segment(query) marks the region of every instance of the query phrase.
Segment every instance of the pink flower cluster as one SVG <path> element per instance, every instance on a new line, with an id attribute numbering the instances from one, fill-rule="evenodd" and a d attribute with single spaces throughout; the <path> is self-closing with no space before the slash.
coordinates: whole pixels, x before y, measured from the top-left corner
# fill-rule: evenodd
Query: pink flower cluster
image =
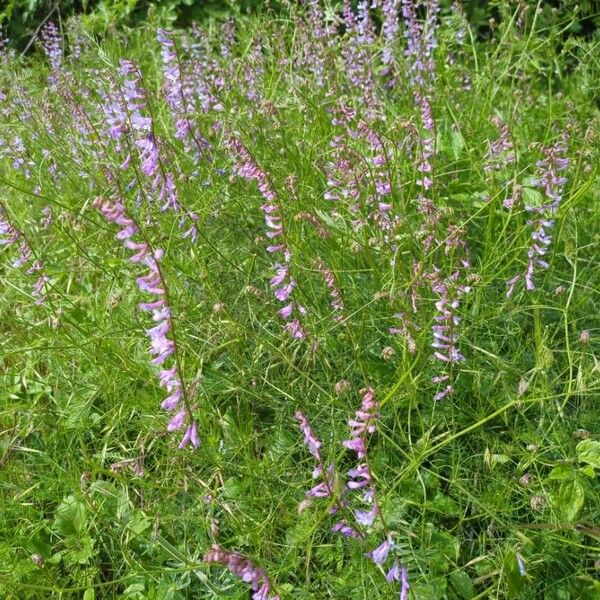
<path id="1" fill-rule="evenodd" d="M 113 201 L 97 197 L 92 205 L 99 210 L 107 221 L 117 224 L 121 228 L 115 237 L 123 243 L 125 248 L 134 253 L 129 259 L 133 263 L 140 263 L 148 268 L 148 273 L 135 279 L 139 290 L 155 297 L 153 301 L 140 303 L 139 308 L 150 313 L 157 325 L 145 331 L 151 343 L 149 352 L 153 357 L 150 364 L 162 366 L 159 372 L 159 384 L 166 389 L 168 395 L 161 404 L 162 408 L 169 411 L 177 411 L 167 424 L 167 431 L 180 430 L 187 422 L 187 427 L 178 448 L 184 448 L 190 443 L 195 447 L 200 446 L 196 422 L 192 418 L 185 394 L 185 389 L 176 353 L 177 349 L 175 340 L 168 337 L 173 328 L 173 324 L 170 306 L 168 300 L 168 293 L 159 264 L 164 252 L 160 249 L 153 250 L 146 241 L 136 242 L 134 236 L 139 233 L 139 226 L 126 214 L 124 206 L 120 200 Z M 174 363 L 170 368 L 164 365 L 165 361 L 173 355 Z"/>
<path id="2" fill-rule="evenodd" d="M 225 567 L 233 574 L 250 585 L 253 592 L 252 600 L 280 600 L 280 596 L 276 594 L 271 596 L 271 583 L 265 571 L 262 568 L 255 566 L 251 560 L 240 554 L 222 549 L 219 545 L 214 544 L 210 550 L 205 553 L 204 562 L 210 564 L 214 563 L 219 564 Z"/>
<path id="3" fill-rule="evenodd" d="M 267 229 L 266 236 L 274 242 L 267 247 L 267 252 L 281 257 L 280 261 L 275 262 L 274 267 L 276 272 L 269 282 L 277 300 L 287 304 L 278 311 L 279 316 L 286 321 L 285 328 L 293 338 L 298 339 L 304 338 L 307 334 L 302 325 L 299 317 L 306 314 L 306 310 L 303 306 L 292 299 L 292 293 L 296 286 L 296 282 L 289 270 L 291 258 L 291 253 L 285 242 L 283 221 L 281 208 L 277 201 L 277 195 L 266 172 L 260 168 L 246 148 L 237 138 L 230 138 L 229 145 L 236 155 L 235 170 L 238 176 L 248 180 L 256 180 L 260 191 L 266 201 L 261 207 Z"/>
<path id="4" fill-rule="evenodd" d="M 31 262 L 26 274 L 37 274 L 37 279 L 32 288 L 31 294 L 36 299 L 35 304 L 40 306 L 46 299 L 46 294 L 45 292 L 49 279 L 44 272 L 43 266 L 40 260 L 32 258 L 32 252 L 29 243 L 21 232 L 12 225 L 3 207 L 0 205 L 0 245 L 9 246 L 15 244 L 19 244 L 19 256 L 11 263 L 14 268 L 19 268 Z"/>
<path id="5" fill-rule="evenodd" d="M 362 120 L 358 122 L 356 131 L 350 135 L 362 138 L 368 145 L 373 154 L 369 159 L 372 166 L 375 193 L 367 199 L 369 204 L 374 204 L 376 210 L 371 216 L 383 231 L 392 231 L 398 224 L 398 218 L 391 218 L 389 213 L 392 208 L 392 204 L 388 198 L 392 191 L 388 156 L 383 142 L 380 136 Z"/>
<path id="6" fill-rule="evenodd" d="M 362 499 L 370 508 L 366 510 L 354 510 L 354 516 L 358 524 L 363 527 L 371 527 L 380 511 L 375 494 L 375 487 L 367 456 L 366 439 L 376 431 L 376 423 L 379 416 L 379 405 L 371 388 L 366 388 L 360 391 L 363 395 L 360 409 L 355 412 L 354 418 L 349 420 L 351 431 L 350 438 L 342 443 L 346 448 L 356 453 L 360 463 L 348 472 L 349 479 L 342 493 L 343 495 L 354 490 L 362 490 Z M 330 466 L 325 473 L 320 451 L 321 443 L 315 434 L 303 413 L 297 412 L 294 417 L 300 422 L 300 428 L 304 435 L 304 441 L 310 452 L 316 459 L 317 464 L 312 477 L 320 477 L 324 480 L 306 494 L 318 497 L 334 497 L 334 491 L 332 477 L 334 466 Z M 386 576 L 388 582 L 401 581 L 401 598 L 407 600 L 409 587 L 407 570 L 394 560 Z M 379 567 L 385 563 L 394 547 L 392 535 L 387 531 L 385 540 L 377 547 L 366 554 Z M 365 535 L 342 519 L 332 526 L 332 533 L 340 533 L 347 538 L 363 539 Z M 329 510 L 332 515 L 348 507 L 348 501 L 343 498 L 339 500 L 334 498 L 335 505 Z"/>
<path id="7" fill-rule="evenodd" d="M 411 83 L 416 86 L 425 86 L 431 84 L 435 78 L 435 69 L 434 52 L 437 46 L 436 33 L 438 25 L 437 16 L 440 10 L 439 0 L 402 0 L 402 13 L 405 24 L 405 35 L 407 42 L 405 55 L 409 62 L 409 75 Z M 419 16 L 423 6 L 425 10 L 425 21 L 420 21 Z"/>
<path id="8" fill-rule="evenodd" d="M 52 22 L 46 22 L 41 30 L 41 40 L 44 51 L 49 60 L 52 72 L 49 78 L 49 83 L 53 89 L 58 81 L 57 75 L 61 69 L 63 60 L 63 54 L 60 35 L 56 25 Z"/>
<path id="9" fill-rule="evenodd" d="M 437 241 L 436 230 L 441 217 L 440 211 L 432 200 L 428 196 L 428 192 L 433 188 L 433 166 L 431 161 L 435 154 L 435 139 L 436 135 L 435 124 L 430 103 L 427 98 L 416 92 L 415 98 L 420 110 L 423 131 L 420 136 L 420 148 L 417 168 L 422 176 L 415 182 L 421 189 L 418 194 L 417 201 L 419 208 L 425 219 L 420 233 L 423 238 L 423 248 L 427 253 Z"/>

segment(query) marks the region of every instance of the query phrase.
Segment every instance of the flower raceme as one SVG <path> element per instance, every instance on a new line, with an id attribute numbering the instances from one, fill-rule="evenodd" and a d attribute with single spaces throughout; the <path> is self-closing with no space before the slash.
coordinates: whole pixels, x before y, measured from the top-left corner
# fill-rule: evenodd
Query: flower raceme
<path id="1" fill-rule="evenodd" d="M 214 544 L 210 550 L 204 555 L 204 562 L 208 564 L 219 564 L 225 567 L 233 574 L 249 585 L 253 591 L 252 600 L 280 600 L 279 594 L 272 594 L 272 585 L 265 571 L 261 568 L 257 566 L 248 558 L 240 554 L 222 549 L 219 545 Z"/>
<path id="2" fill-rule="evenodd" d="M 124 204 L 119 200 L 110 200 L 97 197 L 93 204 L 101 213 L 107 221 L 114 223 L 120 227 L 116 237 L 126 249 L 133 253 L 129 258 L 130 262 L 144 265 L 147 269 L 147 273 L 137 278 L 136 283 L 140 291 L 154 297 L 152 301 L 139 303 L 140 309 L 150 313 L 156 325 L 146 330 L 150 343 L 151 364 L 160 367 L 158 375 L 160 386 L 166 389 L 168 395 L 160 406 L 165 410 L 174 413 L 167 425 L 167 431 L 175 431 L 187 426 L 178 448 L 183 448 L 190 444 L 195 447 L 199 446 L 198 426 L 192 416 L 181 371 L 173 327 L 173 320 L 166 286 L 160 266 L 163 255 L 162 249 L 152 249 L 147 241 L 135 241 L 135 237 L 140 231 L 135 221 L 126 214 Z M 164 364 L 169 360 L 173 360 L 173 365 Z"/>
<path id="3" fill-rule="evenodd" d="M 175 124 L 175 137 L 183 142 L 186 151 L 194 156 L 194 161 L 198 162 L 203 153 L 210 148 L 210 144 L 201 134 L 191 116 L 194 112 L 193 87 L 192 82 L 188 80 L 182 70 L 182 65 L 175 42 L 173 33 L 163 29 L 158 29 L 156 38 L 160 44 L 164 79 L 163 87 L 165 99 L 168 105 Z"/>
<path id="4" fill-rule="evenodd" d="M 36 299 L 34 304 L 39 305 L 46 301 L 46 288 L 50 278 L 45 274 L 42 262 L 33 256 L 30 244 L 21 231 L 12 224 L 3 206 L 0 203 L 0 246 L 5 246 L 18 245 L 19 255 L 11 264 L 12 267 L 19 268 L 30 263 L 29 267 L 25 272 L 30 275 L 37 274 L 37 281 L 32 285 L 31 295 Z"/>
<path id="5" fill-rule="evenodd" d="M 356 453 L 359 462 L 358 466 L 348 471 L 349 480 L 346 485 L 348 490 L 362 490 L 362 501 L 367 505 L 368 510 L 357 509 L 354 514 L 357 523 L 365 527 L 371 527 L 380 510 L 376 499 L 374 483 L 367 457 L 367 450 L 366 443 L 367 437 L 376 431 L 376 422 L 379 416 L 379 405 L 375 398 L 374 391 L 370 388 L 365 388 L 362 392 L 363 396 L 360 409 L 356 411 L 354 418 L 348 421 L 351 431 L 350 439 L 343 441 L 344 447 Z"/>
<path id="6" fill-rule="evenodd" d="M 316 465 L 313 471 L 313 479 L 321 478 L 323 480 L 305 493 L 307 496 L 320 498 L 325 497 L 331 497 L 333 494 L 334 483 L 333 482 L 333 466 L 325 467 L 321 455 L 320 450 L 322 443 L 316 436 L 304 414 L 299 411 L 295 413 L 294 418 L 299 421 L 299 425 L 301 430 L 304 435 L 304 442 L 316 461 Z M 333 511 L 337 512 L 337 507 L 334 507 Z"/>
<path id="7" fill-rule="evenodd" d="M 300 304 L 294 301 L 292 294 L 296 286 L 296 281 L 289 271 L 292 254 L 285 241 L 282 211 L 275 191 L 266 172 L 260 168 L 245 146 L 236 138 L 232 137 L 229 141 L 229 146 L 234 155 L 235 163 L 235 172 L 241 177 L 248 180 L 255 180 L 265 201 L 261 208 L 267 230 L 266 235 L 273 243 L 265 249 L 279 259 L 274 264 L 275 273 L 270 282 L 275 298 L 286 305 L 278 311 L 279 316 L 286 322 L 285 328 L 295 340 L 306 337 L 307 333 L 301 324 L 300 317 L 306 315 L 306 309 Z"/>
<path id="8" fill-rule="evenodd" d="M 166 170 L 157 137 L 154 132 L 154 126 L 153 117 L 144 115 L 147 104 L 146 92 L 142 84 L 142 75 L 136 64 L 129 60 L 123 58 L 120 62 L 120 70 L 123 77 L 122 94 L 125 106 L 123 112 L 116 111 L 116 115 L 128 118 L 126 123 L 111 123 L 111 130 L 120 135 L 122 129 L 129 130 L 133 143 L 137 150 L 140 162 L 140 170 L 149 182 L 151 199 L 161 204 L 161 210 L 182 214 L 179 226 L 189 228 L 182 234 L 183 238 L 190 237 L 193 243 L 197 240 L 198 233 L 197 224 L 197 215 L 184 211 L 178 196 L 174 175 Z M 120 168 L 125 169 L 129 167 L 131 157 L 128 155 Z"/>
<path id="9" fill-rule="evenodd" d="M 567 179 L 560 173 L 567 169 L 569 162 L 565 155 L 567 149 L 565 139 L 561 138 L 554 145 L 541 149 L 545 157 L 536 163 L 538 171 L 536 183 L 544 191 L 547 201 L 539 206 L 526 205 L 524 210 L 533 216 L 526 223 L 531 229 L 531 236 L 532 242 L 528 250 L 528 260 L 525 272 L 517 274 L 507 281 L 507 298 L 511 297 L 518 282 L 524 279 L 525 287 L 528 291 L 536 290 L 533 278 L 536 267 L 545 270 L 549 268 L 549 263 L 544 259 L 552 240 L 552 235 L 551 231 L 554 225 L 554 219 L 558 211 L 562 198 L 563 189 Z"/>

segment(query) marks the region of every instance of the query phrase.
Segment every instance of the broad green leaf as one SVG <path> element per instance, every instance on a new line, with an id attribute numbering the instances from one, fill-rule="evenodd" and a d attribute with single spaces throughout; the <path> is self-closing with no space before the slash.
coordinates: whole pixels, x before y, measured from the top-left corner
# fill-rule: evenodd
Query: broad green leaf
<path id="1" fill-rule="evenodd" d="M 574 471 L 573 466 L 562 463 L 557 465 L 553 468 L 548 476 L 549 480 L 555 480 L 564 481 L 573 479 L 574 475 Z"/>
<path id="2" fill-rule="evenodd" d="M 82 533 L 84 529 L 86 517 L 86 509 L 84 504 L 73 496 L 66 497 L 55 511 L 55 518 L 54 520 L 56 531 L 65 536 L 78 535 Z"/>
<path id="3" fill-rule="evenodd" d="M 553 505 L 559 519 L 569 522 L 573 521 L 583 506 L 585 498 L 585 492 L 583 486 L 576 478 L 571 481 L 567 481 L 562 483 L 558 491 L 553 497 Z"/>
<path id="4" fill-rule="evenodd" d="M 84 593 L 83 598 L 83 600 L 95 600 L 96 596 L 95 597 L 95 592 L 93 588 L 87 588 Z"/>
<path id="5" fill-rule="evenodd" d="M 433 499 L 425 503 L 426 509 L 432 511 L 440 513 L 449 516 L 458 516 L 460 513 L 460 508 L 457 502 L 449 496 L 439 493 Z"/>
<path id="6" fill-rule="evenodd" d="M 585 439 L 577 445 L 576 449 L 578 460 L 594 467 L 600 470 L 600 441 L 597 441 L 589 439 Z"/>
<path id="7" fill-rule="evenodd" d="M 475 596 L 475 590 L 472 582 L 468 575 L 465 571 L 459 570 L 461 571 L 454 571 L 450 576 L 450 581 L 453 588 L 462 599 L 469 600 Z"/>

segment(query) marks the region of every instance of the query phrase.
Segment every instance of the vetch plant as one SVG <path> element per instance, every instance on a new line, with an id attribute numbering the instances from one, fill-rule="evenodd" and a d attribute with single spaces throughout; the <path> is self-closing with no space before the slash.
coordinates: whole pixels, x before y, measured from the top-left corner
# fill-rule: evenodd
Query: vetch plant
<path id="1" fill-rule="evenodd" d="M 0 598 L 41 600 L 72 589 L 84 597 L 204 597 L 398 599 L 501 598 L 597 598 L 598 584 L 590 549 L 598 519 L 598 344 L 596 268 L 599 260 L 597 45 L 592 22 L 566 5 L 526 13 L 523 2 L 465 3 L 425 0 L 305 1 L 231 5 L 223 15 L 175 2 L 171 9 L 130 12 L 126 30 L 91 5 L 79 19 L 62 6 L 40 17 L 27 50 L 0 39 L 0 309 L 2 313 L 0 355 L 0 473 L 5 474 L 0 525 Z M 518 286 L 538 291 L 524 304 Z"/>

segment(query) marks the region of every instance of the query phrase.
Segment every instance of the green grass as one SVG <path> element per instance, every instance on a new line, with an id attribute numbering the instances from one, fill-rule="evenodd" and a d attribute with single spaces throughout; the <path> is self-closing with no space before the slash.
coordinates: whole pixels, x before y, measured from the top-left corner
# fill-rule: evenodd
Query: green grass
<path id="1" fill-rule="evenodd" d="M 7 106 L 29 98 L 30 110 L 10 109 L 0 119 L 0 140 L 21 136 L 32 164 L 30 180 L 6 158 L 0 164 L 0 201 L 52 278 L 47 302 L 37 307 L 31 295 L 32 275 L 10 266 L 17 250 L 7 246 L 0 252 L 0 598 L 169 599 L 250 598 L 249 587 L 221 569 L 201 563 L 212 542 L 251 557 L 267 571 L 282 599 L 390 598 L 398 595 L 364 554 L 384 538 L 379 520 L 363 544 L 331 534 L 330 500 L 318 498 L 300 514 L 297 507 L 312 484 L 313 463 L 292 415 L 300 409 L 308 416 L 341 480 L 357 461 L 342 445 L 363 387 L 372 385 L 381 404 L 381 420 L 368 448 L 384 519 L 397 541 L 397 557 L 408 567 L 412 598 L 594 599 L 600 596 L 600 497 L 597 472 L 600 467 L 600 327 L 599 323 L 600 199 L 597 98 L 600 87 L 599 40 L 563 37 L 571 17 L 545 14 L 519 31 L 507 10 L 492 40 L 455 44 L 456 21 L 443 17 L 437 53 L 437 82 L 430 99 L 436 123 L 433 199 L 441 211 L 440 244 L 425 252 L 417 232 L 423 221 L 415 203 L 418 174 L 409 131 L 422 125 L 406 76 L 392 92 L 379 91 L 385 102 L 373 125 L 390 151 L 394 209 L 403 220 L 392 248 L 372 221 L 356 231 L 351 213 L 323 198 L 331 138 L 340 133 L 329 113 L 343 93 L 364 117 L 356 89 L 347 86 L 337 45 L 331 51 L 327 87 L 318 89 L 305 67 L 277 64 L 282 55 L 300 57 L 302 30 L 290 19 L 239 18 L 236 54 L 219 97 L 224 111 L 194 114 L 214 148 L 192 179 L 193 160 L 173 134 L 173 124 L 160 90 L 162 79 L 159 49 L 151 26 L 88 45 L 80 60 L 64 63 L 69 76 L 54 92 L 47 87 L 48 66 L 42 56 L 8 61 L 0 79 Z M 149 317 L 136 308 L 142 297 L 134 282 L 141 272 L 90 202 L 113 192 L 105 171 L 117 172 L 121 189 L 141 171 L 119 172 L 120 157 L 111 146 L 99 164 L 96 129 L 85 139 L 77 129 L 84 113 L 100 129 L 99 93 L 117 76 L 120 57 L 140 61 L 159 138 L 185 207 L 199 214 L 200 238 L 194 246 L 181 238 L 176 217 L 127 193 L 127 207 L 144 226 L 144 235 L 165 251 L 163 267 L 169 287 L 183 368 L 203 440 L 198 450 L 177 450 L 180 436 L 167 433 L 163 397 L 147 354 Z M 441 369 L 430 348 L 436 296 L 427 283 L 419 287 L 419 312 L 409 312 L 414 261 L 452 273 L 460 253 L 443 251 L 449 225 L 462 226 L 473 265 L 466 276 L 472 288 L 460 301 L 460 349 L 467 359 L 450 370 L 456 393 L 437 403 L 431 378 Z M 270 176 L 282 205 L 298 300 L 307 307 L 308 340 L 293 341 L 283 330 L 269 283 L 272 272 L 257 186 L 234 176 L 225 136 L 237 135 Z M 501 204 L 516 185 L 524 186 L 528 203 L 542 200 L 532 181 L 542 146 L 554 144 L 564 130 L 569 133 L 567 182 L 548 255 L 549 269 L 535 271 L 536 290 L 506 297 L 506 280 L 525 269 L 531 232 L 522 205 L 508 212 Z M 493 176 L 483 172 L 488 141 L 498 138 L 490 116 L 499 115 L 510 129 L 517 160 Z M 249 102 L 244 95 L 248 45 L 260 33 L 264 46 L 263 102 Z M 343 321 L 333 321 L 328 290 L 314 262 L 320 258 L 335 275 L 345 304 Z M 402 337 L 388 334 L 398 311 L 409 315 L 417 350 L 412 354 Z M 331 234 L 325 239 L 299 213 L 316 217 Z M 349 140 L 361 160 L 370 153 L 362 140 Z M 44 206 L 53 208 L 50 228 L 40 227 Z M 334 388 L 343 379 L 352 387 L 339 395 Z M 57 179 L 47 172 L 51 160 L 59 167 Z M 466 72 L 472 88 L 461 89 Z M 218 48 L 218 28 L 210 41 Z"/>

